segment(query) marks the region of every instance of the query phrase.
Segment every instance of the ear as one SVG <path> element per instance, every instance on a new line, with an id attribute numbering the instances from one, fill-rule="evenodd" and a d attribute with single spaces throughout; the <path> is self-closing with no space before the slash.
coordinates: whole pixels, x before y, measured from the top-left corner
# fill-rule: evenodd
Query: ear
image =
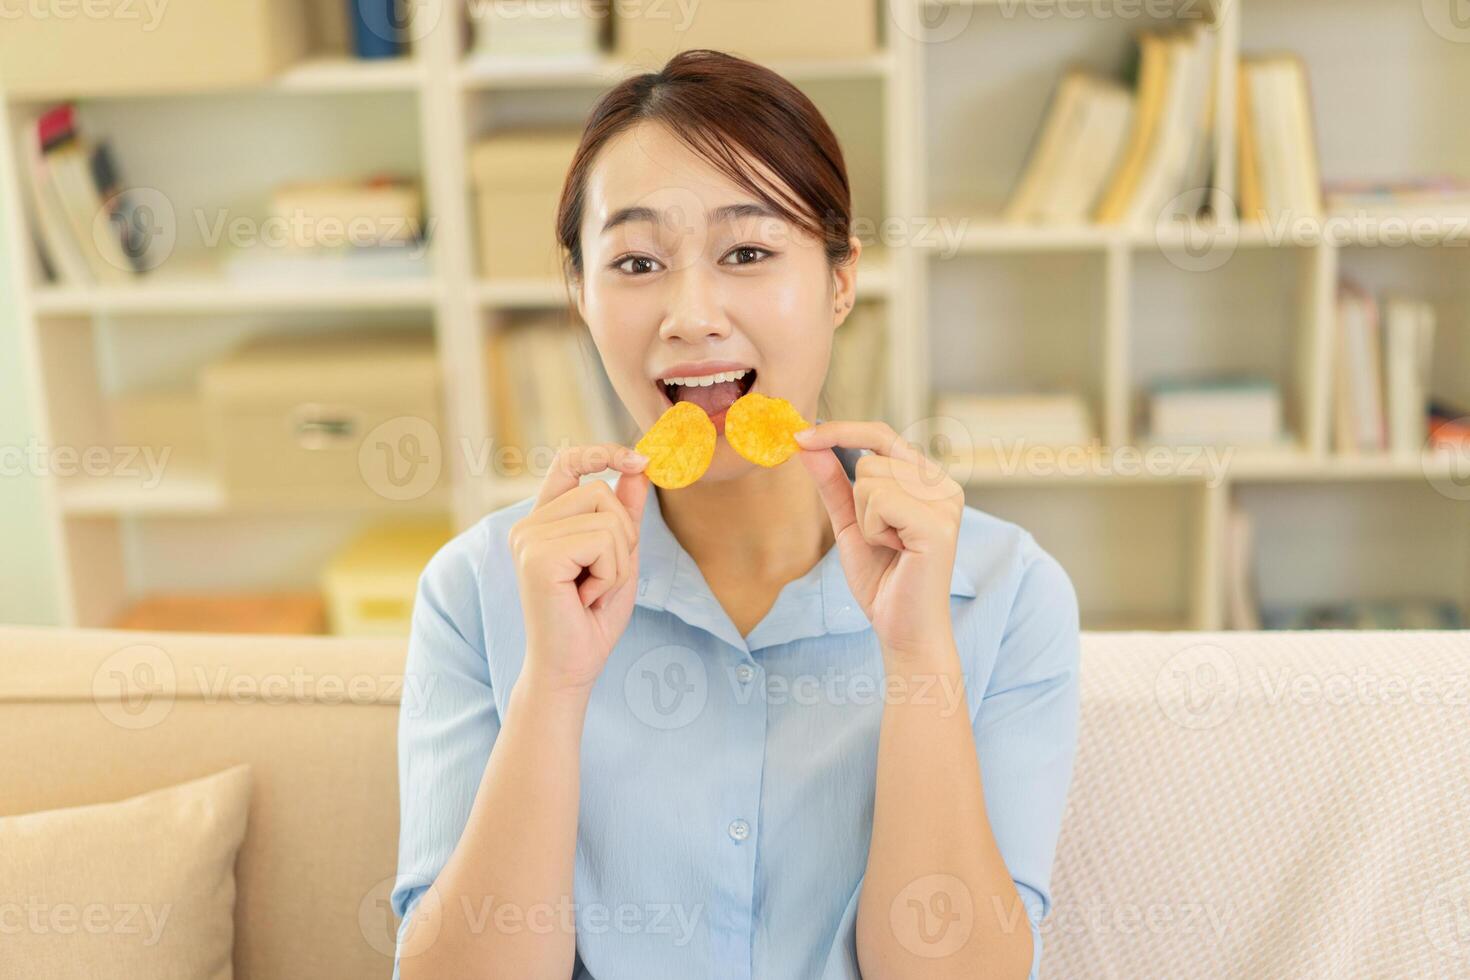
<path id="1" fill-rule="evenodd" d="M 834 283 L 833 312 L 834 316 L 834 328 L 841 325 L 853 308 L 856 298 L 857 269 L 862 250 L 862 242 L 857 236 L 851 236 L 849 240 L 850 254 L 848 261 L 833 269 Z"/>
<path id="2" fill-rule="evenodd" d="M 588 323 L 585 311 L 585 286 L 583 277 L 577 277 L 570 280 L 570 289 L 579 320 L 584 324 Z"/>

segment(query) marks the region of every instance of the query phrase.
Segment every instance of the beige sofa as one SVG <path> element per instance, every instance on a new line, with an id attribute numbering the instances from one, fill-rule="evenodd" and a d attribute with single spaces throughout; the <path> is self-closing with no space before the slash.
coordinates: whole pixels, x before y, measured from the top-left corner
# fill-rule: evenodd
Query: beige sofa
<path id="1" fill-rule="evenodd" d="M 1045 977 L 1461 977 L 1470 975 L 1470 673 L 1470 634 L 1096 634 L 1084 638 L 1082 732 L 1072 793 L 1057 856 L 1052 914 L 1043 924 Z M 390 976 L 393 926 L 386 902 L 395 867 L 397 812 L 394 736 L 403 643 L 0 628 L 0 815 L 116 799 L 249 762 L 254 768 L 254 794 L 238 874 L 236 977 L 254 980 Z"/>

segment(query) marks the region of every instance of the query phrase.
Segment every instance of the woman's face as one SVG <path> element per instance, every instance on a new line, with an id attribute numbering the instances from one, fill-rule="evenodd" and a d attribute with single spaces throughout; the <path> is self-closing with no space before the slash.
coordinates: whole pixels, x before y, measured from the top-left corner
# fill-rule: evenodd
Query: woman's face
<path id="1" fill-rule="evenodd" d="M 854 262 L 833 271 L 820 240 L 782 218 L 687 147 L 662 125 L 642 122 L 607 143 L 589 171 L 581 230 L 584 278 L 577 300 L 616 392 L 642 431 L 648 429 L 675 400 L 693 401 L 708 413 L 720 434 L 714 459 L 704 479 L 728 479 L 754 466 L 733 452 L 723 437 L 724 410 L 748 389 L 788 399 L 808 420 L 813 420 L 828 364 L 833 332 L 850 307 L 859 241 L 853 238 Z M 786 185 L 748 159 L 748 165 L 794 199 Z M 716 378 L 709 384 L 675 384 L 670 378 L 706 380 Z"/>

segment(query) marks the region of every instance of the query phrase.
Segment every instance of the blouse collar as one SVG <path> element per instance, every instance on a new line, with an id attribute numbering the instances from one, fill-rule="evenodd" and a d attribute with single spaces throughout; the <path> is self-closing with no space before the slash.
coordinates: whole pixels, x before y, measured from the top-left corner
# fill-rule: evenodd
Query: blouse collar
<path id="1" fill-rule="evenodd" d="M 654 610 L 665 611 L 747 653 L 762 648 L 829 633 L 847 633 L 869 628 L 870 624 L 850 590 L 835 543 L 808 572 L 784 585 L 766 616 L 743 638 L 713 595 L 696 563 L 673 535 L 663 517 L 655 489 L 650 487 L 640 529 L 640 568 L 636 604 Z M 974 585 L 956 561 L 950 588 L 951 596 L 975 597 Z M 855 465 L 862 452 L 838 446 L 835 450 L 850 481 L 855 479 Z"/>

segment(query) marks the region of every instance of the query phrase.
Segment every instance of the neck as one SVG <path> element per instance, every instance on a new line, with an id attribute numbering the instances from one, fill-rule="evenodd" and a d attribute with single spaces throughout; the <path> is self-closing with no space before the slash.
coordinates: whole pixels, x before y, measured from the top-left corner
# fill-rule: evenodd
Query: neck
<path id="1" fill-rule="evenodd" d="M 756 467 L 739 477 L 717 482 L 698 482 L 673 493 L 659 491 L 659 508 L 671 532 L 707 576 L 714 570 L 720 578 L 749 575 L 786 582 L 805 573 L 820 560 L 834 541 L 830 521 L 813 480 L 796 457 L 770 469 Z"/>

